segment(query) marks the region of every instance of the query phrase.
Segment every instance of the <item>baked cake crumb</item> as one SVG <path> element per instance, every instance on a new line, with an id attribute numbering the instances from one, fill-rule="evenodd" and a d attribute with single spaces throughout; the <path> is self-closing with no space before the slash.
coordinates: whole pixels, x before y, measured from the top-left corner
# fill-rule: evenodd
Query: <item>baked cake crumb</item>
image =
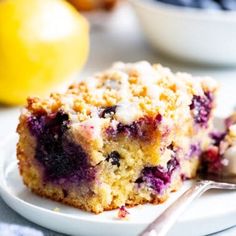
<path id="1" fill-rule="evenodd" d="M 122 220 L 127 220 L 128 219 L 128 215 L 130 214 L 127 209 L 126 209 L 124 205 L 123 205 L 119 208 L 118 213 L 118 218 Z"/>
<path id="2" fill-rule="evenodd" d="M 56 207 L 52 210 L 55 212 L 60 212 L 60 208 Z"/>

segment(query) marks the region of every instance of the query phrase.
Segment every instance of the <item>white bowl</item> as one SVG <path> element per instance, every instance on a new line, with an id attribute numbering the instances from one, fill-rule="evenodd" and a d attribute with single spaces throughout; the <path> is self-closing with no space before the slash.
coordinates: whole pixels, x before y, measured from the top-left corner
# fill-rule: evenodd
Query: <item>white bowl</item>
<path id="1" fill-rule="evenodd" d="M 153 0 L 130 0 L 136 12 L 142 27 L 151 45 L 159 51 L 180 59 L 202 64 L 225 65 L 236 65 L 236 12 L 229 12 L 218 10 L 209 10 L 186 8 L 158 2 Z"/>

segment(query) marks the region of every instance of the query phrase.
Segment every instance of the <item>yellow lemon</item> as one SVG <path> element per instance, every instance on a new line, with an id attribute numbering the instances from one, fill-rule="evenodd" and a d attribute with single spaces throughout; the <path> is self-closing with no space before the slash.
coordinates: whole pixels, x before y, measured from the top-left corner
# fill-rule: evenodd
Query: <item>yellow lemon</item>
<path id="1" fill-rule="evenodd" d="M 1 0 L 0 3 L 0 102 L 8 104 L 24 104 L 26 96 L 43 96 L 72 78 L 78 73 L 85 62 L 88 54 L 89 46 L 89 33 L 87 21 L 68 3 L 62 0 Z"/>

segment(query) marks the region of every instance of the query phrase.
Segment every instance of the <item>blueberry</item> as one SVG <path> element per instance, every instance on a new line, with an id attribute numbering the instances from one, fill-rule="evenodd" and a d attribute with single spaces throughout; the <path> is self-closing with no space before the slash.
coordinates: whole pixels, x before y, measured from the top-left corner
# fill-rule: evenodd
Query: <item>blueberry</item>
<path id="1" fill-rule="evenodd" d="M 171 181 L 171 178 L 174 170 L 176 170 L 179 166 L 179 162 L 176 157 L 172 157 L 171 160 L 169 160 L 167 164 L 167 168 L 164 168 L 160 166 L 152 167 L 145 167 L 142 171 L 140 177 L 135 181 L 138 185 L 139 184 L 145 183 L 146 185 L 154 190 L 158 193 L 162 193 L 162 192 L 167 186 Z"/>
<path id="2" fill-rule="evenodd" d="M 161 2 L 178 6 L 187 7 L 195 8 L 208 9 L 220 9 L 221 7 L 220 3 L 216 0 L 159 0 L 157 1 Z"/>
<path id="3" fill-rule="evenodd" d="M 192 110 L 195 123 L 198 124 L 203 127 L 207 127 L 207 123 L 210 117 L 211 111 L 213 107 L 213 96 L 210 92 L 206 92 L 203 96 L 198 96 L 194 95 L 190 106 L 190 110 Z"/>
<path id="4" fill-rule="evenodd" d="M 190 7 L 195 8 L 199 6 L 199 2 L 200 2 L 202 1 L 194 0 L 158 0 L 161 2 L 174 5 L 179 6 L 186 7 Z"/>
<path id="5" fill-rule="evenodd" d="M 108 156 L 106 160 L 111 162 L 112 165 L 117 165 L 119 168 L 120 164 L 120 154 L 116 151 L 112 151 L 114 152 L 111 152 Z"/>
<path id="6" fill-rule="evenodd" d="M 222 132 L 217 131 L 210 133 L 210 137 L 213 141 L 213 145 L 218 146 L 220 145 L 221 141 L 225 138 L 226 134 L 226 132 Z"/>
<path id="7" fill-rule="evenodd" d="M 180 1 L 174 0 L 159 0 L 159 2 L 161 2 L 174 5 L 179 6 L 184 6 Z"/>
<path id="8" fill-rule="evenodd" d="M 170 181 L 170 176 L 168 172 L 164 170 L 164 168 L 158 166 L 156 167 L 146 167 L 142 170 L 141 177 L 136 180 L 136 183 L 141 184 L 139 183 L 144 183 L 149 187 L 153 189 L 158 193 L 161 193 L 162 191 L 165 187 Z"/>
<path id="9" fill-rule="evenodd" d="M 70 123 L 68 114 L 67 114 L 62 111 L 57 112 L 57 113 L 49 115 L 36 115 L 32 116 L 28 119 L 28 123 L 29 129 L 32 135 L 36 137 L 37 143 L 35 153 L 35 159 L 43 166 L 44 172 L 44 181 L 48 181 L 58 183 L 65 180 L 76 182 L 78 183 L 83 180 L 90 180 L 94 179 L 95 173 L 93 169 L 88 162 L 88 154 L 83 150 L 82 146 L 77 143 L 73 142 L 69 137 L 67 133 Z"/>
<path id="10" fill-rule="evenodd" d="M 172 142 L 167 148 L 168 149 L 173 151 L 174 150 L 174 146 Z"/>
<path id="11" fill-rule="evenodd" d="M 208 173 L 217 174 L 222 173 L 223 164 L 222 163 L 222 156 L 221 156 L 219 151 L 219 147 L 212 145 L 211 147 L 210 145 L 206 151 L 202 153 L 200 161 L 201 161 L 199 173 Z"/>
<path id="12" fill-rule="evenodd" d="M 221 8 L 220 4 L 213 0 L 199 0 L 197 4 L 197 7 L 203 9 L 221 9 Z"/>
<path id="13" fill-rule="evenodd" d="M 99 115 L 100 118 L 106 118 L 106 116 L 113 115 L 115 114 L 117 107 L 118 106 L 112 106 L 104 108 L 103 108 Z"/>
<path id="14" fill-rule="evenodd" d="M 108 127 L 107 132 L 108 135 L 112 137 L 115 137 L 122 134 L 125 135 L 130 136 L 133 138 L 135 138 L 140 139 L 144 141 L 148 141 L 153 138 L 153 134 L 158 127 L 158 124 L 162 121 L 162 117 L 159 113 L 156 117 L 143 117 L 136 121 L 135 121 L 128 125 L 120 123 L 117 126 L 115 130 L 113 127 Z"/>
<path id="15" fill-rule="evenodd" d="M 236 10 L 236 0 L 221 0 L 220 3 L 222 7 L 223 10 Z"/>
<path id="16" fill-rule="evenodd" d="M 173 157 L 167 162 L 167 166 L 168 172 L 171 176 L 172 174 L 172 173 L 178 166 L 179 168 L 179 162 L 175 156 L 171 156 Z"/>
<path id="17" fill-rule="evenodd" d="M 64 199 L 65 198 L 68 196 L 68 191 L 64 189 L 62 189 Z"/>
<path id="18" fill-rule="evenodd" d="M 199 156 L 201 152 L 201 148 L 199 143 L 195 144 L 191 144 L 190 146 L 190 149 L 188 155 L 189 157 L 198 156 Z"/>

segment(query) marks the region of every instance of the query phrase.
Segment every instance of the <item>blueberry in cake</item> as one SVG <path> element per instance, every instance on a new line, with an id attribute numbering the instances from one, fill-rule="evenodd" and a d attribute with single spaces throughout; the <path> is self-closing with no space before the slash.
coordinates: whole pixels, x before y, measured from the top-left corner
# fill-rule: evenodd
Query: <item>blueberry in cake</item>
<path id="1" fill-rule="evenodd" d="M 196 78 L 184 73 L 173 74 L 169 69 L 158 64 L 153 66 L 146 62 L 139 62 L 131 64 L 117 63 L 111 68 L 102 73 L 97 74 L 76 84 L 71 85 L 64 94 L 54 93 L 47 99 L 29 98 L 28 104 L 21 114 L 18 127 L 19 139 L 17 150 L 20 172 L 27 187 L 37 194 L 58 201 L 95 213 L 117 208 L 123 205 L 130 206 L 147 203 L 159 203 L 168 198 L 170 192 L 177 190 L 185 178 L 191 178 L 195 176 L 199 163 L 199 157 L 207 148 L 211 140 L 208 136 L 212 129 L 212 120 L 217 86 L 214 81 L 208 78 Z"/>

